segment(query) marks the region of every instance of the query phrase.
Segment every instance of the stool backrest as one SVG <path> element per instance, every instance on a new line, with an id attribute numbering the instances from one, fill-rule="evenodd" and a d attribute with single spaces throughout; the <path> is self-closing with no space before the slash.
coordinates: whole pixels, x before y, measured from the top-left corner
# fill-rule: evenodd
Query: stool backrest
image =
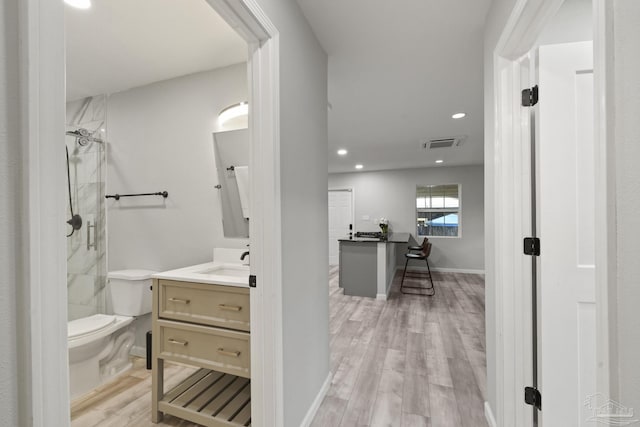
<path id="1" fill-rule="evenodd" d="M 432 246 L 432 244 L 427 242 L 422 251 L 422 255 L 426 258 L 428 258 L 430 254 Z"/>
<path id="2" fill-rule="evenodd" d="M 421 243 L 422 249 L 423 253 L 425 251 L 428 244 L 429 239 L 426 236 L 423 240 L 422 245 Z"/>

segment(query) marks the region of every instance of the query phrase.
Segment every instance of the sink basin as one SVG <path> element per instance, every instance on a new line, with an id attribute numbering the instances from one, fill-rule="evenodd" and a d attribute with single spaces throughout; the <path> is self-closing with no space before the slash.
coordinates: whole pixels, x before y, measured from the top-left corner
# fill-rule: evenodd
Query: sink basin
<path id="1" fill-rule="evenodd" d="M 195 272 L 199 274 L 222 276 L 241 277 L 249 277 L 249 268 L 246 266 L 228 266 L 222 265 Z"/>

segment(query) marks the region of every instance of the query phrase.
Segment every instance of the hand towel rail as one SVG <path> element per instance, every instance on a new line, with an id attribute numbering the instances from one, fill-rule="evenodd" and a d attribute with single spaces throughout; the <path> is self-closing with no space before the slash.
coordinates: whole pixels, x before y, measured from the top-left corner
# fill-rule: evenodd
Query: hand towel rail
<path id="1" fill-rule="evenodd" d="M 147 193 L 127 194 L 123 194 L 105 195 L 105 199 L 113 198 L 118 201 L 121 197 L 127 197 L 148 196 L 152 196 L 157 195 L 166 198 L 168 197 L 168 193 L 167 191 L 163 191 L 161 192 Z"/>

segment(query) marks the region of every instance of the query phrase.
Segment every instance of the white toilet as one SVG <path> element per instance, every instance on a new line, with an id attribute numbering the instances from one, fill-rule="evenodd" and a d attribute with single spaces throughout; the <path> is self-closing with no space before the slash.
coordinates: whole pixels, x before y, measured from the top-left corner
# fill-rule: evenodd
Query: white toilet
<path id="1" fill-rule="evenodd" d="M 90 391 L 130 368 L 129 353 L 135 340 L 135 335 L 131 324 L 135 316 L 139 316 L 151 312 L 152 301 L 151 276 L 156 271 L 144 270 L 121 270 L 108 273 L 108 277 L 111 299 L 114 315 L 98 314 L 68 322 L 68 340 L 71 399 L 76 398 Z"/>

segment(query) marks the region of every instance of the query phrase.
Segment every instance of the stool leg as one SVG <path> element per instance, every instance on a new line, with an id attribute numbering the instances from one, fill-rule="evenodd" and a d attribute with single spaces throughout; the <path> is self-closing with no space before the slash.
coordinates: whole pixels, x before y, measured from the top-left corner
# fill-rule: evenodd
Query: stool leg
<path id="1" fill-rule="evenodd" d="M 401 292 L 402 290 L 403 284 L 405 277 L 407 269 L 409 258 L 406 258 L 405 267 L 404 266 L 403 276 L 401 282 Z"/>
<path id="2" fill-rule="evenodd" d="M 431 283 L 431 288 L 433 288 L 435 293 L 434 285 L 430 268 L 428 261 L 428 258 L 425 258 L 426 263 L 428 268 L 429 279 Z"/>

